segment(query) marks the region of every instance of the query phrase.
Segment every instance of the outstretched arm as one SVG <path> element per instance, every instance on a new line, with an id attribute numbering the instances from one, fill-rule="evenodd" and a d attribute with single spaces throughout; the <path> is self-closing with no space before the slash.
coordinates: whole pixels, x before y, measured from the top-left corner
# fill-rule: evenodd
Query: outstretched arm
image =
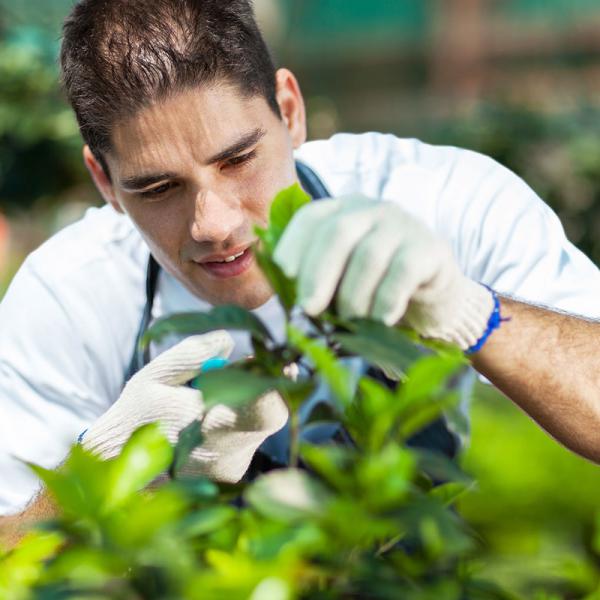
<path id="1" fill-rule="evenodd" d="M 39 521 L 51 519 L 57 513 L 53 503 L 46 493 L 41 492 L 22 513 L 16 515 L 0 517 L 0 551 L 4 549 L 9 549 L 16 545 L 26 532 L 28 528 Z"/>
<path id="2" fill-rule="evenodd" d="M 421 223 L 394 203 L 367 199 L 360 195 L 311 203 L 297 213 L 276 248 L 275 259 L 288 276 L 297 278 L 299 302 L 309 314 L 318 314 L 333 303 L 343 317 L 369 317 L 393 325 L 399 323 L 412 328 L 423 337 L 450 342 L 470 353 L 475 368 L 486 377 L 560 442 L 576 452 L 600 464 L 600 361 L 596 346 L 600 333 L 600 324 L 507 299 L 501 299 L 501 316 L 510 320 L 499 323 L 493 318 L 494 298 L 490 290 L 466 277 L 460 270 L 448 246 Z"/>
<path id="3" fill-rule="evenodd" d="M 557 440 L 573 451 L 600 464 L 600 353 L 597 348 L 600 341 L 600 322 L 595 322 L 508 299 L 501 298 L 502 316 L 511 318 L 491 335 L 481 350 L 472 356 L 473 366 Z"/>

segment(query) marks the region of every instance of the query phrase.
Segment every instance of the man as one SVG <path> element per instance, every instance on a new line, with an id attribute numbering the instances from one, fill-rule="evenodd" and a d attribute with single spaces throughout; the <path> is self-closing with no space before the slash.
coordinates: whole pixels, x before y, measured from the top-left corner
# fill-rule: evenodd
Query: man
<path id="1" fill-rule="evenodd" d="M 567 241 L 556 216 L 521 180 L 486 157 L 452 148 L 439 148 L 382 134 L 344 135 L 305 144 L 305 116 L 301 92 L 291 71 L 274 69 L 247 0 L 161 0 L 148 4 L 140 0 L 80 0 L 66 22 L 61 58 L 65 87 L 83 133 L 85 163 L 107 205 L 55 236 L 27 259 L 0 306 L 0 474 L 0 514 L 18 513 L 36 491 L 36 482 L 14 456 L 50 467 L 57 465 L 80 434 L 83 444 L 105 456 L 114 456 L 135 427 L 157 419 L 170 437 L 203 412 L 199 395 L 182 384 L 198 373 L 199 365 L 212 356 L 239 358 L 249 353 L 247 337 L 219 332 L 188 338 L 148 363 L 133 354 L 136 337 L 153 317 L 231 302 L 255 310 L 277 336 L 283 336 L 281 309 L 252 257 L 253 226 L 266 224 L 269 204 L 276 193 L 299 179 L 314 195 L 335 197 L 313 203 L 298 214 L 277 250 L 277 260 L 290 275 L 298 275 L 301 306 L 316 315 L 334 301 L 345 315 L 368 315 L 391 324 L 403 321 L 425 337 L 448 340 L 471 352 L 473 365 L 568 447 L 598 460 L 597 365 L 591 345 L 597 324 L 496 296 L 492 290 L 590 317 L 599 316 L 600 272 Z M 288 415 L 277 394 L 266 394 L 244 414 L 216 408 L 203 417 L 207 443 L 195 452 L 191 467 L 218 479 L 234 481 L 242 476 L 256 448 L 283 425 Z M 12 523 L 45 515 L 47 507 L 43 497 Z M 499 324 L 500 313 L 512 320 Z"/>

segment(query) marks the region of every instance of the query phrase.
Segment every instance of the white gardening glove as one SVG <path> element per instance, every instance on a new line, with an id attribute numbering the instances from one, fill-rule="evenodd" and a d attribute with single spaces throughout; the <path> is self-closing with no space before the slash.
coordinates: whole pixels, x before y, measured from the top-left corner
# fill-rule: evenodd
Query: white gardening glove
<path id="1" fill-rule="evenodd" d="M 338 313 L 344 318 L 361 317 L 377 319 L 390 326 L 399 323 L 410 327 L 423 337 L 454 343 L 466 351 L 483 336 L 495 306 L 491 292 L 483 286 L 465 277 L 454 260 L 450 247 L 426 228 L 423 224 L 392 202 L 369 199 L 359 194 L 314 202 L 304 207 L 295 215 L 275 249 L 274 259 L 288 276 L 298 278 L 298 304 L 310 315 L 317 315 L 326 309 L 335 295 Z"/>
<path id="2" fill-rule="evenodd" d="M 227 358 L 233 350 L 233 340 L 226 331 L 215 331 L 206 334 L 191 336 L 157 357 L 130 379 L 117 401 L 89 429 L 83 437 L 83 446 L 104 458 L 116 456 L 135 429 L 147 423 L 158 422 L 171 443 L 175 443 L 180 431 L 194 420 L 202 419 L 201 429 L 204 437 L 203 445 L 193 451 L 184 472 L 191 474 L 201 474 L 216 480 L 231 483 L 239 481 L 249 466 L 255 452 L 265 439 L 283 427 L 288 417 L 287 407 L 278 392 L 268 392 L 247 406 L 233 409 L 220 404 L 205 412 L 201 391 L 184 385 L 200 373 L 202 363 L 213 357 Z"/>

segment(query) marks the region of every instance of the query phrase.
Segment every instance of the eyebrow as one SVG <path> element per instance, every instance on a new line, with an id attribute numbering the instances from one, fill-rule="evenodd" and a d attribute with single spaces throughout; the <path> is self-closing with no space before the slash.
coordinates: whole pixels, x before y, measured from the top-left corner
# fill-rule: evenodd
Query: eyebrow
<path id="1" fill-rule="evenodd" d="M 245 135 L 225 149 L 210 157 L 205 163 L 209 165 L 229 159 L 235 156 L 254 145 L 266 134 L 265 130 L 258 128 Z M 176 174 L 168 172 L 153 174 L 145 174 L 137 176 L 127 177 L 120 180 L 120 184 L 122 188 L 133 191 L 143 189 L 157 183 L 170 179 L 176 178 Z"/>
<path id="2" fill-rule="evenodd" d="M 121 187 L 128 190 L 140 190 L 152 185 L 168 179 L 171 179 L 177 176 L 173 173 L 166 172 L 164 173 L 127 177 L 120 180 Z"/>
<path id="3" fill-rule="evenodd" d="M 205 164 L 211 164 L 229 159 L 233 157 L 254 145 L 266 134 L 265 129 L 257 128 L 241 138 L 222 151 L 214 155 L 207 160 Z"/>

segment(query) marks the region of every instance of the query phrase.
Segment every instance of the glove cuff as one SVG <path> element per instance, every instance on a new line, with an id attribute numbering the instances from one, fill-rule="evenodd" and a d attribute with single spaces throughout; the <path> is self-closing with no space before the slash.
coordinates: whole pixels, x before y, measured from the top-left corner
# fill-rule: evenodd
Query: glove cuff
<path id="1" fill-rule="evenodd" d="M 500 310 L 500 300 L 496 292 L 487 286 L 483 285 L 492 295 L 494 303 L 494 308 L 488 320 L 486 329 L 477 341 L 466 350 L 466 354 L 473 354 L 479 351 L 484 345 L 489 337 L 495 329 L 499 328 L 503 320 L 507 320 L 501 317 Z"/>
<path id="2" fill-rule="evenodd" d="M 449 302 L 445 304 L 442 312 L 436 307 L 430 307 L 424 310 L 421 306 L 418 314 L 411 314 L 411 320 L 409 324 L 424 337 L 441 340 L 459 346 L 463 351 L 473 352 L 480 348 L 488 337 L 493 329 L 499 326 L 499 301 L 496 308 L 497 298 L 492 290 L 467 278 L 461 278 L 460 282 L 451 289 L 446 291 Z M 494 314 L 498 314 L 498 321 L 493 328 L 489 329 Z"/>
<path id="3" fill-rule="evenodd" d="M 456 303 L 452 330 L 448 332 L 448 341 L 456 344 L 464 351 L 468 353 L 474 352 L 481 348 L 491 333 L 490 324 L 494 319 L 494 315 L 499 313 L 500 308 L 498 299 L 494 292 L 486 286 L 467 279 L 465 292 L 460 299 L 460 304 Z M 495 327 L 499 326 L 499 320 Z"/>

